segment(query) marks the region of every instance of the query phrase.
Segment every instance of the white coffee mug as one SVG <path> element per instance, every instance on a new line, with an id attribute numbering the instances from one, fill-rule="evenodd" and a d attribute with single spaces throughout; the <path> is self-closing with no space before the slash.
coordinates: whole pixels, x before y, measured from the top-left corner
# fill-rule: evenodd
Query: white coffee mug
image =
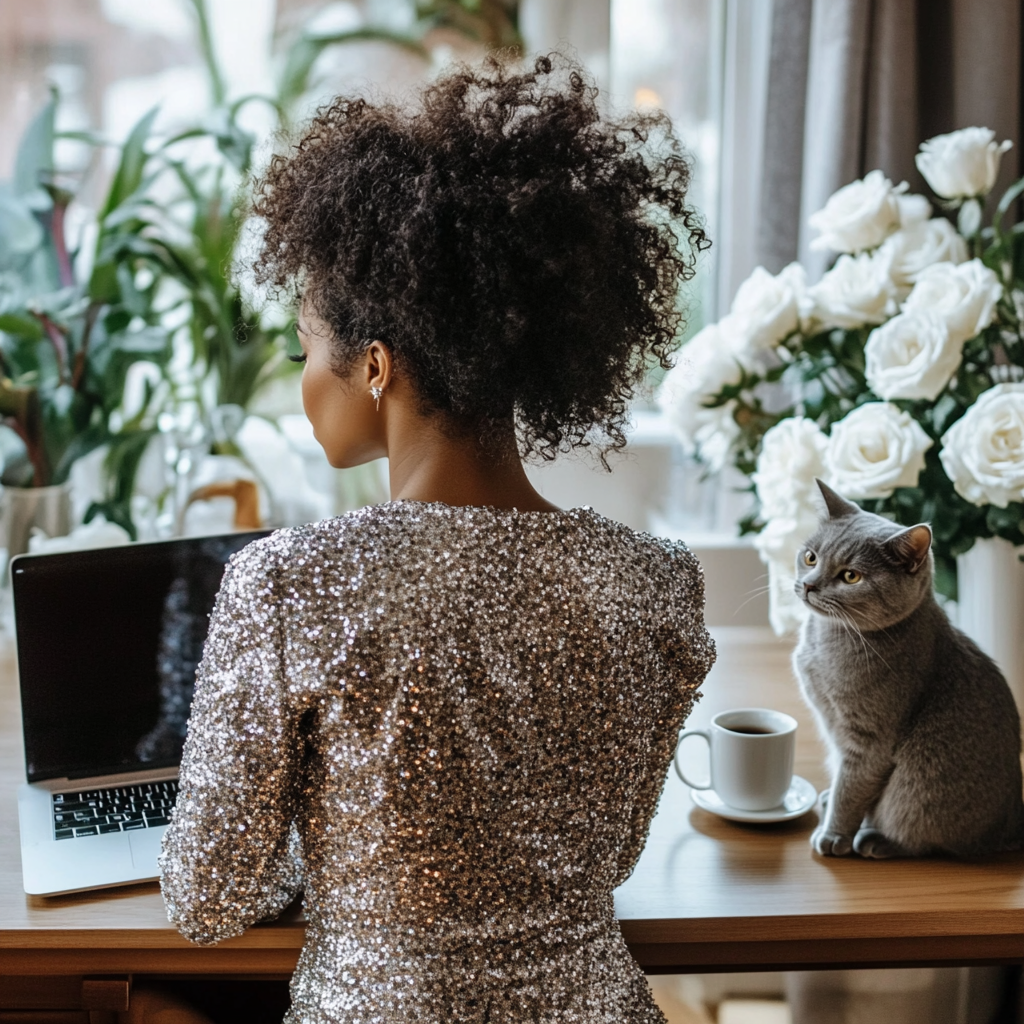
<path id="1" fill-rule="evenodd" d="M 726 804 L 740 810 L 757 811 L 773 809 L 780 806 L 792 783 L 797 721 L 789 715 L 769 709 L 751 708 L 726 711 L 715 716 L 709 729 L 687 729 L 680 735 L 673 764 L 680 779 L 693 789 L 713 789 Z M 696 782 L 686 777 L 677 760 L 683 741 L 690 736 L 701 736 L 708 742 L 710 750 L 710 777 L 707 783 Z"/>

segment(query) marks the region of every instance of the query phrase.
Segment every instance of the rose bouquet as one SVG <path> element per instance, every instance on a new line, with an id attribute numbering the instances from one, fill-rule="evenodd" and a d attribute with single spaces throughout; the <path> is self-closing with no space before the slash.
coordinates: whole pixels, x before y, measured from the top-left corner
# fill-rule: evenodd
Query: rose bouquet
<path id="1" fill-rule="evenodd" d="M 923 143 L 916 164 L 940 203 L 938 215 L 924 196 L 912 195 L 877 170 L 837 191 L 809 222 L 818 235 L 811 247 L 837 252 L 835 263 L 814 285 L 796 262 L 774 276 L 760 267 L 740 286 L 728 315 L 699 332 L 683 349 L 659 391 L 659 400 L 685 447 L 714 472 L 731 462 L 750 479 L 758 507 L 740 526 L 750 533 L 769 570 L 772 623 L 778 633 L 795 628 L 803 612 L 792 591 L 796 551 L 816 525 L 815 476 L 866 508 L 907 525 L 927 520 L 933 526 L 937 589 L 951 598 L 956 596 L 956 559 L 980 538 L 998 537 L 1024 544 L 1024 223 L 1004 223 L 1024 189 L 1022 178 L 1001 198 L 988 225 L 982 211 L 1010 142 L 997 143 L 989 129 L 969 128 Z"/>

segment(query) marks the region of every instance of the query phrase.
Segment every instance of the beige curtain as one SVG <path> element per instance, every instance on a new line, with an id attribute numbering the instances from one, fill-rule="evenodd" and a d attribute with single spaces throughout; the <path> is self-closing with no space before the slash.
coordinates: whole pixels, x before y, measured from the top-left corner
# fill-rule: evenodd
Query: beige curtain
<path id="1" fill-rule="evenodd" d="M 914 190 L 925 190 L 913 160 L 919 143 L 930 136 L 972 125 L 987 126 L 1015 143 L 1015 156 L 1004 160 L 998 192 L 1017 176 L 1020 158 L 1021 122 L 1021 0 L 774 0 L 765 126 L 764 170 L 757 260 L 774 272 L 795 258 L 802 260 L 814 277 L 825 269 L 827 255 L 810 251 L 807 217 L 822 206 L 833 191 L 877 166 L 895 181 L 907 180 Z"/>

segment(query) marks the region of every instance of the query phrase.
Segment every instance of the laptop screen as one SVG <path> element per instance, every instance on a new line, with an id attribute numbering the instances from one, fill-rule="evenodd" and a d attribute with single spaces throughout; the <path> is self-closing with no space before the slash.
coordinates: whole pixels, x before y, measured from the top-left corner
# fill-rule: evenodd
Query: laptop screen
<path id="1" fill-rule="evenodd" d="M 228 558 L 263 533 L 248 533 L 128 545 L 105 549 L 21 557 L 11 564 L 28 781 L 63 777 L 83 777 L 176 766 L 180 760 L 194 686 L 194 677 L 208 629 L 209 618 Z"/>

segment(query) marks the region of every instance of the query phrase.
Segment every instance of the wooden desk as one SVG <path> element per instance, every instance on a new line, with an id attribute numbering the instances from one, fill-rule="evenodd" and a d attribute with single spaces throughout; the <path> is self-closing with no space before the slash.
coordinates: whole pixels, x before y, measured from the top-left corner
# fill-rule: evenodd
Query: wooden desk
<path id="1" fill-rule="evenodd" d="M 815 815 L 787 825 L 755 828 L 727 823 L 694 808 L 684 786 L 671 774 L 647 848 L 633 876 L 616 894 L 624 934 L 639 962 L 650 972 L 742 970 L 891 964 L 994 963 L 1024 960 L 1024 856 L 1005 856 L 981 865 L 928 861 L 882 863 L 814 858 L 807 843 Z M 15 797 L 24 769 L 13 657 L 9 642 L 0 643 L 0 975 L 172 974 L 286 975 L 293 970 L 304 934 L 297 912 L 213 948 L 192 947 L 168 925 L 156 883 L 48 900 L 23 894 Z M 820 787 L 824 783 L 819 745 L 789 672 L 789 647 L 758 631 L 718 630 L 720 657 L 690 724 L 702 725 L 716 712 L 730 706 L 770 706 L 793 713 L 800 721 L 796 771 Z"/>
<path id="2" fill-rule="evenodd" d="M 726 822 L 693 806 L 687 788 L 671 772 L 645 851 L 632 876 L 616 893 L 616 909 L 631 950 L 648 973 L 1018 962 L 1024 959 L 1024 854 L 1003 855 L 983 864 L 930 860 L 874 862 L 853 858 L 819 858 L 810 851 L 809 836 L 818 819 L 814 813 L 789 824 L 756 827 Z M 820 789 L 827 785 L 822 746 L 790 670 L 791 643 L 777 641 L 765 630 L 715 630 L 720 657 L 703 689 L 705 695 L 687 724 L 700 727 L 728 707 L 765 706 L 785 711 L 799 720 L 795 771 Z"/>

